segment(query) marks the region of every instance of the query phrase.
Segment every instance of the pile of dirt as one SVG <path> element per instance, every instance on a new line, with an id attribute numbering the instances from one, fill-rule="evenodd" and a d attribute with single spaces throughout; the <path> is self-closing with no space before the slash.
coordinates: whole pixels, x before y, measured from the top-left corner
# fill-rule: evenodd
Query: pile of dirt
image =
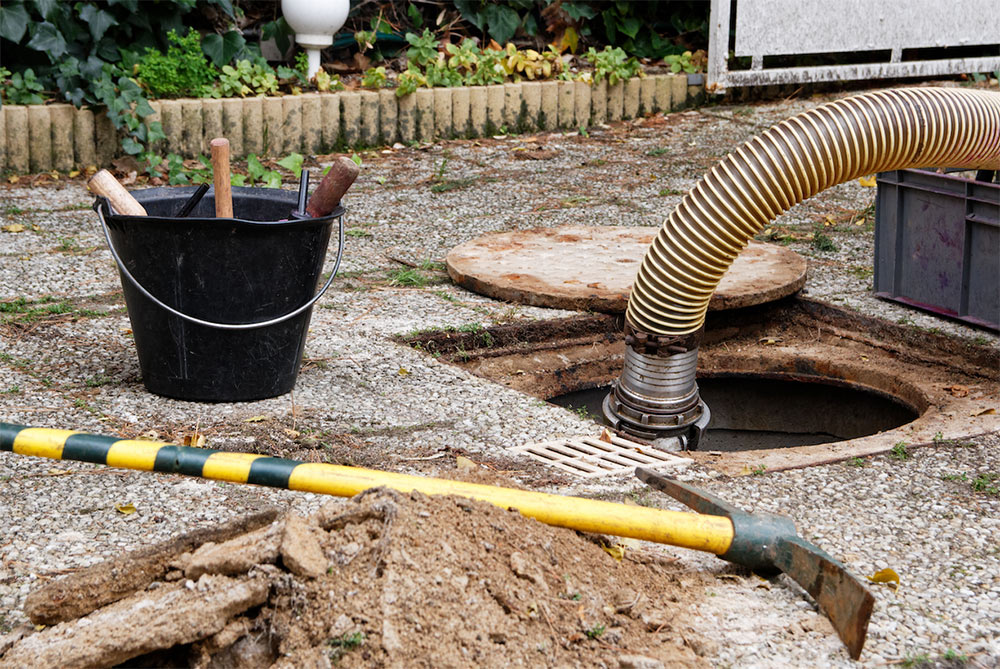
<path id="1" fill-rule="evenodd" d="M 684 590 L 672 565 L 631 552 L 620 562 L 590 537 L 546 525 L 491 505 L 454 497 L 430 497 L 378 489 L 345 501 L 331 502 L 313 517 L 265 514 L 186 537 L 76 573 L 33 592 L 25 607 L 32 621 L 52 626 L 0 646 L 0 666 L 67 667 L 102 666 L 294 667 L 359 666 L 595 666 L 622 667 L 695 666 L 704 664 L 695 651 L 707 643 L 682 622 L 696 602 L 692 589 Z"/>

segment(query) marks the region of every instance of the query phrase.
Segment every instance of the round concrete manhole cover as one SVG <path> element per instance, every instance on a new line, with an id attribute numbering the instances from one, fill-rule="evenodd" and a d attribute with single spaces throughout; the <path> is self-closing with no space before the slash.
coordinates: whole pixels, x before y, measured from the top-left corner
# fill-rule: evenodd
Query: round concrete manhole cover
<path id="1" fill-rule="evenodd" d="M 621 313 L 625 311 L 630 290 L 643 256 L 660 228 L 652 227 L 613 227 L 562 226 L 490 234 L 471 240 L 451 250 L 447 256 L 447 271 L 455 282 L 470 290 L 502 300 L 553 308 Z M 804 285 L 807 266 L 805 258 L 784 247 L 751 241 L 724 276 L 709 305 L 709 310 L 722 310 L 766 303 L 794 293 Z"/>

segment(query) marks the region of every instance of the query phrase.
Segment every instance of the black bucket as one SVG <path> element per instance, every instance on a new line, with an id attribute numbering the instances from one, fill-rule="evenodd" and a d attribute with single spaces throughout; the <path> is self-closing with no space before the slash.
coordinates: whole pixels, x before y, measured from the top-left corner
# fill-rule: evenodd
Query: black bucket
<path id="1" fill-rule="evenodd" d="M 249 401 L 282 395 L 293 389 L 301 360 L 313 304 L 328 289 L 339 266 L 343 249 L 343 206 L 321 218 L 286 220 L 297 207 L 297 193 L 275 189 L 233 187 L 234 218 L 214 218 L 214 189 L 209 192 L 186 218 L 175 217 L 196 188 L 153 188 L 131 192 L 147 211 L 147 217 L 114 214 L 103 197 L 94 204 L 118 266 L 144 384 L 150 392 L 176 399 L 217 402 Z M 317 292 L 334 219 L 339 221 L 339 241 L 336 264 L 324 286 Z"/>

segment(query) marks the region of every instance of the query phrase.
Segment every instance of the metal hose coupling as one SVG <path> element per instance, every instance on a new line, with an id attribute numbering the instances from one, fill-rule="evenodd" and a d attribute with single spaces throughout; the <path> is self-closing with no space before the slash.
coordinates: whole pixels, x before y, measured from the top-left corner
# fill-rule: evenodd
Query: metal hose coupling
<path id="1" fill-rule="evenodd" d="M 710 419 L 710 409 L 700 398 L 695 377 L 698 355 L 698 344 L 703 330 L 680 337 L 663 336 L 637 331 L 626 323 L 626 347 L 623 371 L 603 403 L 603 413 L 610 424 L 618 430 L 649 440 L 665 450 L 695 449 Z"/>

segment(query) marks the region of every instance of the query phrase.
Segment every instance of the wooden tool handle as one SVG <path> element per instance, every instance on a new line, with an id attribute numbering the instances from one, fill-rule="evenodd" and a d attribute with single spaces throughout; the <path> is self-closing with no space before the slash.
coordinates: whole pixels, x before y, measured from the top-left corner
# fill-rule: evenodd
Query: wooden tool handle
<path id="1" fill-rule="evenodd" d="M 324 216 L 332 212 L 359 174 L 360 168 L 352 159 L 345 157 L 340 157 L 334 162 L 329 171 L 311 197 L 306 207 L 306 213 L 312 217 Z"/>
<path id="2" fill-rule="evenodd" d="M 107 198 L 115 211 L 120 215 L 147 216 L 146 210 L 120 183 L 107 169 L 101 169 L 88 180 L 88 187 L 91 192 Z"/>
<path id="3" fill-rule="evenodd" d="M 230 165 L 230 144 L 227 138 L 215 138 L 210 142 L 215 192 L 215 210 L 217 218 L 233 218 L 233 212 Z"/>

